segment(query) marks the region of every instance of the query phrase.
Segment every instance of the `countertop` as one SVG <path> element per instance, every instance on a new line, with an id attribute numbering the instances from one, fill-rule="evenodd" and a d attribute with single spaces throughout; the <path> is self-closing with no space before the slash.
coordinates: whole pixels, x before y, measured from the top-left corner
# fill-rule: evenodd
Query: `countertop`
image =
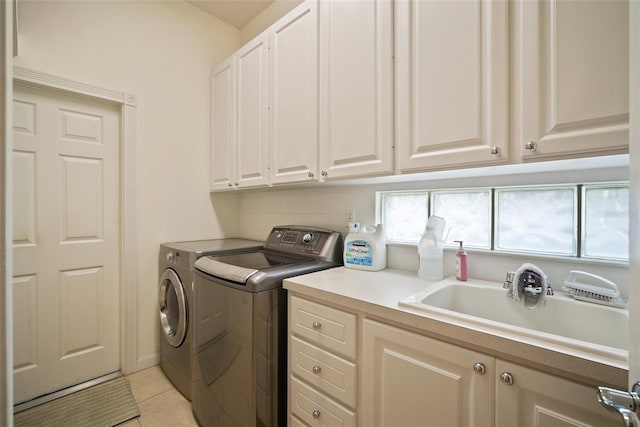
<path id="1" fill-rule="evenodd" d="M 500 333 L 480 327 L 470 326 L 447 317 L 397 305 L 399 301 L 438 282 L 419 279 L 416 272 L 390 269 L 373 272 L 340 267 L 286 279 L 283 285 L 290 293 L 333 305 L 344 310 L 357 313 L 365 317 L 375 319 L 502 359 L 592 386 L 602 385 L 627 389 L 628 367 L 626 361 L 626 352 L 618 351 L 618 357 L 613 359 L 585 352 L 574 352 L 548 346 L 541 346 L 509 334 Z"/>

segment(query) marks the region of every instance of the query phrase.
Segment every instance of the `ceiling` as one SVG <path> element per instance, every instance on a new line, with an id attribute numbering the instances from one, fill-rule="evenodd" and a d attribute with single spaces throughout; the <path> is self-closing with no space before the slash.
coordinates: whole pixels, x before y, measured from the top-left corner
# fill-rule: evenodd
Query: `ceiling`
<path id="1" fill-rule="evenodd" d="M 187 0 L 187 2 L 204 11 L 239 29 L 241 29 L 256 16 L 273 3 L 275 0 Z"/>

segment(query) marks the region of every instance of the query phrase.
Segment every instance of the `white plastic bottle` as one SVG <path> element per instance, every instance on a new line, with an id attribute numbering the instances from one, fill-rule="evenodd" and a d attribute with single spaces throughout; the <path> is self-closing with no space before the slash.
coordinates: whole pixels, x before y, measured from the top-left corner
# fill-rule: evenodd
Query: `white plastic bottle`
<path id="1" fill-rule="evenodd" d="M 386 245 L 382 228 L 382 225 L 366 225 L 361 228 L 355 222 L 350 229 L 350 233 L 346 236 L 344 244 L 343 262 L 345 267 L 355 269 L 373 271 L 378 271 L 386 268 Z"/>
<path id="2" fill-rule="evenodd" d="M 445 223 L 444 217 L 430 216 L 428 222 L 422 237 L 418 245 L 419 263 L 418 277 L 430 280 L 439 280 L 443 278 L 443 254 L 442 239 Z"/>

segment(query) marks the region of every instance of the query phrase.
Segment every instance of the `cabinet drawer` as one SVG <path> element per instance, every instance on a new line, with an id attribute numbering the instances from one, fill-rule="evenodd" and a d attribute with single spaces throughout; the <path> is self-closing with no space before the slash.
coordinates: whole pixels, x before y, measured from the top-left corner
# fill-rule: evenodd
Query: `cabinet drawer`
<path id="1" fill-rule="evenodd" d="M 356 426 L 356 413 L 341 405 L 293 377 L 290 377 L 290 409 L 293 415 L 298 417 L 304 422 L 312 426 Z"/>
<path id="2" fill-rule="evenodd" d="M 356 364 L 336 356 L 324 350 L 309 344 L 292 336 L 290 357 L 292 372 L 309 383 L 313 386 L 349 406 L 355 407 L 356 401 L 356 383 L 357 373 Z"/>
<path id="3" fill-rule="evenodd" d="M 356 315 L 291 296 L 290 301 L 290 314 L 289 325 L 292 333 L 305 338 L 309 342 L 351 359 L 355 359 L 356 353 L 356 319 Z"/>

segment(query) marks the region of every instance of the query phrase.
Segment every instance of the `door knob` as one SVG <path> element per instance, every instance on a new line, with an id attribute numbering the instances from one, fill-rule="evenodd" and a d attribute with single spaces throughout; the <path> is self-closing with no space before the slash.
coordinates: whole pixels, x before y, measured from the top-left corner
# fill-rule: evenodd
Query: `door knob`
<path id="1" fill-rule="evenodd" d="M 505 384 L 510 386 L 514 384 L 515 381 L 513 376 L 511 373 L 507 372 L 503 372 L 502 374 L 501 372 L 500 378 L 501 382 Z"/>
<path id="2" fill-rule="evenodd" d="M 598 400 L 604 407 L 613 412 L 617 412 L 622 418 L 623 424 L 627 427 L 640 427 L 640 420 L 638 416 L 640 413 L 640 382 L 636 382 L 633 386 L 630 392 L 623 391 L 606 387 L 598 387 L 597 396 Z"/>
<path id="3" fill-rule="evenodd" d="M 480 375 L 484 375 L 486 372 L 486 367 L 483 363 L 479 362 L 476 362 L 473 366 L 474 372 Z"/>
<path id="4" fill-rule="evenodd" d="M 525 150 L 532 152 L 536 151 L 537 147 L 537 143 L 534 141 L 529 141 L 525 143 Z"/>

